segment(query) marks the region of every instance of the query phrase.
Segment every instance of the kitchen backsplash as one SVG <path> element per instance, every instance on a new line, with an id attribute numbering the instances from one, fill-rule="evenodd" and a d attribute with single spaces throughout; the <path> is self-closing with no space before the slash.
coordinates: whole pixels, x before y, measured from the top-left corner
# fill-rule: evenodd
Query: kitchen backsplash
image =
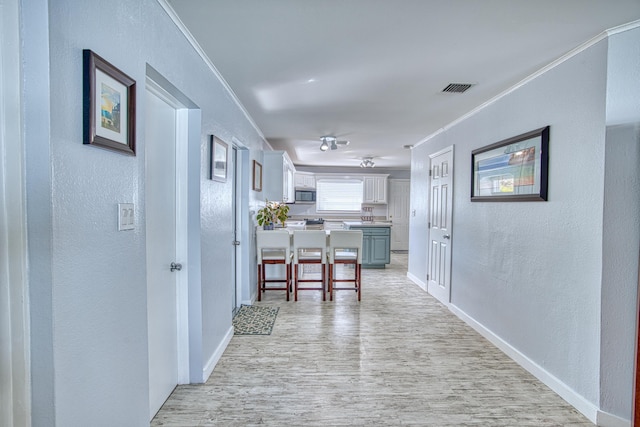
<path id="1" fill-rule="evenodd" d="M 340 219 L 354 219 L 359 220 L 364 213 L 359 212 L 351 214 L 341 213 L 332 213 L 332 214 L 321 212 L 317 212 L 315 208 L 316 204 L 290 204 L 289 216 L 293 218 L 318 218 L 333 219 L 331 218 Z M 366 215 L 371 215 L 377 220 L 386 220 L 388 217 L 388 205 L 367 205 L 369 206 L 373 206 L 373 212 L 366 212 Z"/>

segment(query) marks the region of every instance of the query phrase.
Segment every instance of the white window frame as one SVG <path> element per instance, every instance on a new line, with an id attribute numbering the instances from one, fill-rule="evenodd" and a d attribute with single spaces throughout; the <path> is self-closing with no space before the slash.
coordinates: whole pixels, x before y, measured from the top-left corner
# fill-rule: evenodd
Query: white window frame
<path id="1" fill-rule="evenodd" d="M 316 211 L 326 213 L 350 213 L 348 214 L 359 213 L 361 210 L 361 205 L 364 199 L 363 197 L 364 187 L 363 179 L 354 177 L 316 177 Z M 354 204 L 354 209 L 321 209 L 321 201 L 323 189 L 323 183 L 347 184 L 356 183 L 360 185 L 360 190 L 358 193 L 359 197 L 359 201 Z M 357 203 L 357 209 L 355 206 Z"/>

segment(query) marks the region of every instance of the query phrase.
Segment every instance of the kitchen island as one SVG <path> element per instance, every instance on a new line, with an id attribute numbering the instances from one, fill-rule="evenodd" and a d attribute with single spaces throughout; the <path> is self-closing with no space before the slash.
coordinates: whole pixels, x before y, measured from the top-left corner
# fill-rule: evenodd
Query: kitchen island
<path id="1" fill-rule="evenodd" d="M 362 230 L 363 234 L 362 268 L 376 269 L 384 269 L 386 264 L 390 263 L 390 230 L 391 222 L 377 221 L 368 222 L 362 221 L 343 221 L 344 229 Z"/>

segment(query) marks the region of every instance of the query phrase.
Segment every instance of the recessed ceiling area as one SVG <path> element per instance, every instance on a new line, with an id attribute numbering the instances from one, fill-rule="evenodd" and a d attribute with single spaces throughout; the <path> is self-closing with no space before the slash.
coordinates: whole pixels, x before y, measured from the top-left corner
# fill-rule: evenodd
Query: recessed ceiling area
<path id="1" fill-rule="evenodd" d="M 364 157 L 374 157 L 376 167 L 409 169 L 411 151 L 402 147 L 416 145 L 429 135 L 476 108 L 572 50 L 608 29 L 640 19 L 640 1 L 636 0 L 483 0 L 166 0 L 235 93 L 271 146 L 277 150 L 286 150 L 296 166 L 359 166 Z M 335 150 L 320 151 L 320 137 L 328 135 L 351 142 Z M 450 83 L 471 85 L 463 90 L 443 91 Z"/>

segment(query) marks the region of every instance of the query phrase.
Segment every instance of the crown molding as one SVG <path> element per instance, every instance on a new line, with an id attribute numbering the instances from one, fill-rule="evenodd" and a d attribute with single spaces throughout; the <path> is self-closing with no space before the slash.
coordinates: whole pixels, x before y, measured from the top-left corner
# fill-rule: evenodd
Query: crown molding
<path id="1" fill-rule="evenodd" d="M 260 129 L 242 104 L 233 90 L 199 44 L 181 20 L 173 8 L 168 4 L 166 0 L 157 0 L 157 1 L 194 49 L 231 96 L 232 99 L 241 111 L 254 129 L 266 144 L 271 147 Z"/>
<path id="2" fill-rule="evenodd" d="M 446 131 L 469 118 L 490 105 L 494 103 L 551 70 L 601 41 L 607 39 L 611 36 L 640 27 L 640 20 L 635 21 L 606 30 L 589 40 L 568 52 L 509 88 L 441 128 L 427 136 L 414 145 L 414 148 L 427 142 L 436 136 Z"/>

